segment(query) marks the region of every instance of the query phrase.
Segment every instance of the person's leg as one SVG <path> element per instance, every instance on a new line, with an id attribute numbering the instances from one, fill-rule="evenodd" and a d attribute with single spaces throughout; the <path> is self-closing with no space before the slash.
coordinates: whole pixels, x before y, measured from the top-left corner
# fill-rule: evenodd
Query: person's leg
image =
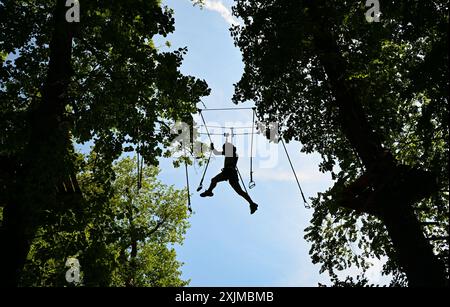
<path id="1" fill-rule="evenodd" d="M 235 178 L 231 179 L 230 178 L 229 182 L 231 186 L 236 192 L 239 195 L 244 198 L 248 202 L 250 206 L 251 214 L 252 214 L 257 210 L 258 206 L 256 203 L 254 203 L 250 196 L 244 191 L 242 189 L 240 185 L 238 180 Z"/>
<path id="2" fill-rule="evenodd" d="M 229 181 L 229 182 L 231 186 L 236 192 L 239 195 L 245 199 L 250 203 L 248 204 L 252 204 L 253 202 L 249 195 L 244 191 L 243 190 L 240 185 L 238 181 L 232 180 Z"/>
<path id="3" fill-rule="evenodd" d="M 226 181 L 228 178 L 224 172 L 222 172 L 213 178 L 212 179 L 209 188 L 199 195 L 202 197 L 208 196 L 212 196 L 214 195 L 212 192 L 215 187 L 216 187 L 218 182 Z"/>
<path id="4" fill-rule="evenodd" d="M 222 172 L 221 172 L 211 180 L 210 186 L 207 190 L 211 191 L 212 192 L 219 182 L 225 181 L 227 180 L 227 176 Z"/>

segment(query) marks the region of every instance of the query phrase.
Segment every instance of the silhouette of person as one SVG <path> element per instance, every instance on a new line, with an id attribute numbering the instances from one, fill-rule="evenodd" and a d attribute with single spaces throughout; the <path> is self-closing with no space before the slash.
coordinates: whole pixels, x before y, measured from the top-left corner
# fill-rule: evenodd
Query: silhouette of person
<path id="1" fill-rule="evenodd" d="M 236 147 L 232 144 L 227 141 L 222 147 L 223 151 L 221 152 L 215 149 L 213 143 L 211 143 L 211 149 L 215 155 L 225 155 L 224 163 L 224 167 L 221 172 L 211 180 L 210 187 L 199 195 L 202 197 L 210 197 L 214 195 L 213 190 L 217 185 L 217 183 L 224 181 L 228 181 L 231 186 L 236 192 L 237 194 L 246 199 L 250 206 L 250 211 L 252 215 L 258 208 L 257 204 L 253 202 L 249 195 L 244 191 L 242 189 L 239 183 L 237 168 L 238 156 L 236 152 Z"/>

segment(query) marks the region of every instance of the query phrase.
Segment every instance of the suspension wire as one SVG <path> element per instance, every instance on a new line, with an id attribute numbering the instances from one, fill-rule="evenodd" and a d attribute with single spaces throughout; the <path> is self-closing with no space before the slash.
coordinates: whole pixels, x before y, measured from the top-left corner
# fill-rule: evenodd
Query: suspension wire
<path id="1" fill-rule="evenodd" d="M 310 209 L 311 208 L 306 200 L 298 178 L 296 172 L 294 168 L 288 152 L 283 138 L 281 138 L 281 142 L 283 146 L 289 162 L 294 175 L 298 186 L 302 197 L 304 202 L 304 206 L 306 209 Z"/>
<path id="2" fill-rule="evenodd" d="M 235 107 L 233 108 L 216 108 L 210 109 L 212 108 L 199 109 L 199 111 L 225 111 L 242 110 L 252 110 L 252 108 L 250 107 Z"/>
<path id="3" fill-rule="evenodd" d="M 139 147 L 139 143 L 136 150 L 137 166 L 137 189 L 139 192 L 140 188 L 140 160 Z"/>
<path id="4" fill-rule="evenodd" d="M 202 112 L 203 111 L 205 110 L 199 109 L 198 110 L 200 115 L 202 119 L 204 125 L 206 129 L 208 137 L 209 137 L 210 143 L 213 143 L 210 132 L 209 133 L 208 125 L 207 127 L 205 119 Z"/>
<path id="5" fill-rule="evenodd" d="M 184 146 L 184 156 L 185 162 L 184 160 L 185 168 L 186 184 L 188 196 L 188 210 L 191 214 L 192 213 L 192 209 L 190 191 L 189 176 L 187 158 L 186 149 Z"/>
<path id="6" fill-rule="evenodd" d="M 253 135 L 260 134 L 256 132 L 254 133 L 250 133 L 250 132 L 248 133 L 234 133 L 233 136 L 238 136 Z M 229 135 L 226 133 L 208 133 L 210 134 L 209 135 L 214 136 L 225 136 L 225 137 Z M 201 135 L 208 135 L 207 133 L 205 133 L 200 132 L 200 133 L 197 134 Z"/>
<path id="7" fill-rule="evenodd" d="M 207 108 L 205 104 L 201 99 L 200 101 L 201 103 L 206 110 Z"/>
<path id="8" fill-rule="evenodd" d="M 140 165 L 139 176 L 138 191 L 142 188 L 143 174 L 144 163 L 144 159 L 142 155 L 141 154 L 141 159 L 140 163 L 141 163 Z"/>
<path id="9" fill-rule="evenodd" d="M 254 131 L 255 121 L 256 111 L 254 107 L 253 110 L 252 129 L 251 140 L 251 144 L 250 163 L 250 176 L 249 189 L 253 189 L 255 186 L 256 185 L 253 179 L 253 155 L 254 137 Z"/>
<path id="10" fill-rule="evenodd" d="M 242 129 L 252 129 L 252 127 L 235 127 L 223 126 L 219 126 L 210 125 L 206 126 L 206 127 L 211 128 L 226 129 L 230 129 L 232 128 L 237 130 Z M 199 125 L 199 127 L 205 127 L 204 125 Z"/>
<path id="11" fill-rule="evenodd" d="M 141 189 L 142 187 L 142 182 L 143 174 L 142 176 L 143 171 L 144 159 L 140 154 L 141 143 L 139 140 L 136 148 L 137 164 L 137 189 L 138 193 Z"/>
<path id="12" fill-rule="evenodd" d="M 247 190 L 241 174 L 238 168 L 236 167 L 237 172 L 240 178 L 242 184 L 246 193 L 248 194 L 248 191 Z"/>
<path id="13" fill-rule="evenodd" d="M 206 166 L 203 172 L 203 174 L 199 185 L 197 189 L 197 192 L 201 191 L 203 188 L 203 184 L 207 170 L 209 166 L 211 158 L 211 152 L 210 152 L 207 162 Z"/>
<path id="14" fill-rule="evenodd" d="M 143 171 L 144 163 L 145 160 L 143 156 L 141 154 L 141 169 L 140 171 L 141 175 L 140 179 L 141 183 L 142 186 Z"/>
<path id="15" fill-rule="evenodd" d="M 197 189 L 197 192 L 201 191 L 203 189 L 203 185 L 204 179 L 208 169 L 212 155 L 212 151 L 210 149 L 209 155 L 206 166 L 203 173 L 202 178 L 199 185 Z M 200 115 L 207 132 L 207 134 L 211 144 L 213 144 L 213 142 L 207 126 L 206 123 L 206 122 L 201 109 L 198 109 Z"/>

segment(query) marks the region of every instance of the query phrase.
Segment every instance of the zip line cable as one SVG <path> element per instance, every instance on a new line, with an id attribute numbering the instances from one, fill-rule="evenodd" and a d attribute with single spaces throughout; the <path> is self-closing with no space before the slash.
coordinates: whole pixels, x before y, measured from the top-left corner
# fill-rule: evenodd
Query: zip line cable
<path id="1" fill-rule="evenodd" d="M 251 129 L 254 127 L 235 127 L 219 126 L 209 125 L 206 127 L 211 128 L 224 129 Z M 205 127 L 204 125 L 199 125 L 199 127 Z"/>
<path id="2" fill-rule="evenodd" d="M 305 197 L 302 189 L 298 178 L 296 172 L 294 168 L 288 152 L 284 141 L 281 137 L 281 142 L 283 146 L 289 162 L 292 170 L 293 172 L 298 186 L 302 197 L 304 202 L 304 206 L 306 209 L 310 209 L 310 207 Z"/>
<path id="3" fill-rule="evenodd" d="M 235 107 L 233 108 L 216 108 L 210 109 L 212 108 L 199 109 L 199 111 L 226 111 L 243 110 L 251 110 L 254 108 L 250 107 Z"/>
<path id="4" fill-rule="evenodd" d="M 248 132 L 250 133 L 233 133 L 233 136 L 238 136 L 253 135 L 260 134 L 258 133 L 252 133 Z M 210 136 L 224 136 L 226 137 L 231 136 L 227 133 L 209 133 Z M 200 132 L 199 135 L 207 135 L 209 134 L 205 133 Z"/>

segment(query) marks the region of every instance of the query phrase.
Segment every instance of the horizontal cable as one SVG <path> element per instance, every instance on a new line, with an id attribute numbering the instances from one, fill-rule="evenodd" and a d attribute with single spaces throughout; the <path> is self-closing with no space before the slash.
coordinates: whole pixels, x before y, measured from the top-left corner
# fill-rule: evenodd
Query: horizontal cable
<path id="1" fill-rule="evenodd" d="M 255 108 L 251 107 L 235 107 L 233 108 L 217 108 L 211 109 L 213 108 L 203 109 L 198 109 L 199 112 L 208 111 L 225 111 L 242 110 L 252 110 Z"/>
<path id="2" fill-rule="evenodd" d="M 199 125 L 199 127 L 215 128 L 222 129 L 252 129 L 252 127 L 234 127 L 228 126 L 230 127 L 225 126 L 221 126 L 207 125 L 208 126 L 203 125 Z"/>
<path id="3" fill-rule="evenodd" d="M 210 133 L 209 135 L 216 136 L 221 136 L 232 135 L 229 133 Z M 259 133 L 233 133 L 233 136 L 252 135 L 257 134 Z M 208 135 L 207 133 L 197 133 L 200 135 Z"/>

